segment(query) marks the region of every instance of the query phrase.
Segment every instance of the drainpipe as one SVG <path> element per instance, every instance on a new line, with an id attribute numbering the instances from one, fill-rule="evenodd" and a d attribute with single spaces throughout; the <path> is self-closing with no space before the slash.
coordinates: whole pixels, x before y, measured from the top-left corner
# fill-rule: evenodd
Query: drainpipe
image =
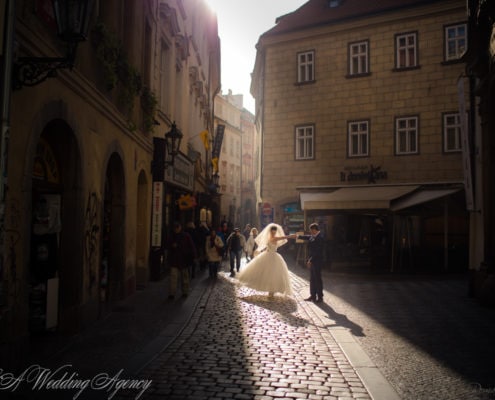
<path id="1" fill-rule="evenodd" d="M 2 57 L 2 63 L 0 70 L 2 73 L 0 79 L 2 90 L 0 96 L 1 117 L 0 148 L 0 304 L 3 304 L 5 300 L 5 293 L 3 293 L 4 269 L 5 235 L 5 202 L 7 182 L 7 169 L 10 121 L 11 82 L 12 72 L 13 48 L 15 9 L 15 0 L 6 0 L 4 12 L 4 16 L 3 27 L 4 27 L 2 48 L 3 52 Z"/>

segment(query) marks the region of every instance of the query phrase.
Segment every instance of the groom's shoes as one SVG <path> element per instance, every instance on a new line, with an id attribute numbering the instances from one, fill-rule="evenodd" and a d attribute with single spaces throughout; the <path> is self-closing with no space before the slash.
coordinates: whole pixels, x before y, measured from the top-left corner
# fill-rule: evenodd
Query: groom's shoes
<path id="1" fill-rule="evenodd" d="M 316 298 L 313 296 L 311 296 L 305 299 L 303 300 L 308 301 L 316 301 Z"/>

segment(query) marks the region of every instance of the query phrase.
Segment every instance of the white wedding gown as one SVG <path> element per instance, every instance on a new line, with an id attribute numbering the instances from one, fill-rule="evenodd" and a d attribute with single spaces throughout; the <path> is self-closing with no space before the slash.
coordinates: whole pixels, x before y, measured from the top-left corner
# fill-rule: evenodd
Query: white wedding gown
<path id="1" fill-rule="evenodd" d="M 292 290 L 288 268 L 286 263 L 281 255 L 277 251 L 277 243 L 268 243 L 265 251 L 262 252 L 253 259 L 238 273 L 237 278 L 244 285 L 258 291 L 275 292 L 290 295 L 292 294 Z"/>

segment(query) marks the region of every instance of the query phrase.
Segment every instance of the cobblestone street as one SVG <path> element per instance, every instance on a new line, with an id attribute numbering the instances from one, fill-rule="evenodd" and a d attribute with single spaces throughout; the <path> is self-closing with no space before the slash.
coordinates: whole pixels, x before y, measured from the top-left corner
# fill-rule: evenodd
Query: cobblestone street
<path id="1" fill-rule="evenodd" d="M 308 271 L 288 259 L 295 296 L 290 298 L 276 294 L 274 298 L 238 285 L 225 267 L 214 284 L 201 274 L 194 281 L 194 287 L 187 299 L 167 300 L 167 280 L 155 284 L 114 307 L 112 312 L 93 327 L 73 338 L 49 358 L 39 358 L 32 361 L 55 371 L 62 366 L 72 366 L 68 370 L 90 379 L 103 373 L 134 381 L 152 380 L 142 393 L 135 389 L 115 391 L 115 395 L 107 390 L 84 390 L 78 400 L 141 399 L 205 400 L 228 399 L 272 400 L 279 399 L 472 400 L 495 400 L 495 348 L 492 343 L 495 332 L 495 310 L 483 307 L 467 296 L 467 277 L 459 275 L 420 275 L 343 273 L 334 271 L 324 273 L 324 303 L 313 303 L 302 300 L 308 296 Z M 29 384 L 22 390 L 11 391 L 9 399 L 73 399 L 76 392 L 64 388 L 40 393 Z"/>
<path id="2" fill-rule="evenodd" d="M 273 299 L 249 289 L 237 287 L 231 279 L 222 276 L 209 292 L 204 304 L 203 312 L 164 353 L 157 357 L 140 375 L 156 382 L 144 398 L 189 399 L 267 399 L 280 398 L 307 399 L 370 398 L 362 382 L 331 335 L 317 318 L 312 318 L 310 308 L 315 306 L 290 298 L 276 295 Z M 296 291 L 305 287 L 304 281 L 295 277 L 294 284 Z"/>
<path id="3" fill-rule="evenodd" d="M 462 399 L 495 399 L 495 347 L 492 340 L 495 334 L 495 310 L 483 307 L 467 296 L 467 278 L 463 276 L 441 276 L 361 275 L 332 273 L 325 276 L 327 293 L 326 304 L 322 308 L 331 317 L 336 314 L 343 316 L 362 328 L 362 334 L 354 337 L 403 399 L 416 399 L 420 400 L 435 399 L 455 400 Z"/>

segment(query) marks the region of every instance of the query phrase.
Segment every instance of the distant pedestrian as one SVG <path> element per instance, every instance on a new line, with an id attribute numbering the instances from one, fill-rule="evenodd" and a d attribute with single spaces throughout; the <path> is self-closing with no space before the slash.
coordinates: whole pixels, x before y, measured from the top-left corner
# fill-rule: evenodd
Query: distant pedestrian
<path id="1" fill-rule="evenodd" d="M 221 238 L 224 243 L 224 251 L 223 258 L 225 261 L 228 257 L 227 246 L 227 240 L 230 235 L 230 232 L 228 227 L 228 223 L 225 221 L 223 221 L 220 226 L 217 232 L 217 235 Z"/>
<path id="2" fill-rule="evenodd" d="M 255 240 L 258 234 L 258 231 L 256 227 L 252 227 L 250 231 L 250 234 L 246 242 L 245 250 L 246 256 L 246 260 L 249 261 L 254 258 L 256 249 L 258 248 L 257 244 Z"/>
<path id="3" fill-rule="evenodd" d="M 195 247 L 195 251 L 196 257 L 194 258 L 189 266 L 190 278 L 194 278 L 199 269 L 199 265 L 200 261 L 199 258 L 200 253 L 204 247 L 204 241 L 202 241 L 199 235 L 200 234 L 195 225 L 193 221 L 188 222 L 184 231 L 188 233 L 191 237 L 193 241 Z"/>
<path id="4" fill-rule="evenodd" d="M 229 254 L 230 260 L 230 276 L 233 277 L 235 276 L 235 271 L 239 272 L 241 264 L 241 254 L 244 249 L 245 245 L 245 240 L 244 236 L 240 233 L 240 228 L 235 228 L 234 230 L 227 239 L 227 250 Z"/>
<path id="5" fill-rule="evenodd" d="M 205 243 L 205 249 L 207 261 L 209 269 L 209 277 L 214 279 L 217 278 L 218 269 L 222 260 L 223 250 L 224 245 L 221 239 L 217 234 L 215 230 L 211 229 L 210 234 Z"/>
<path id="6" fill-rule="evenodd" d="M 206 241 L 210 234 L 210 228 L 205 222 L 201 222 L 199 227 L 197 228 L 198 234 L 198 255 L 200 266 L 200 270 L 203 271 L 208 263 L 206 256 L 205 249 L 205 245 Z"/>
<path id="7" fill-rule="evenodd" d="M 247 223 L 242 233 L 244 236 L 246 240 L 247 241 L 251 232 L 251 228 L 252 228 L 251 224 Z"/>
<path id="8" fill-rule="evenodd" d="M 308 301 L 321 302 L 323 301 L 323 286 L 321 272 L 324 260 L 325 242 L 323 236 L 320 232 L 319 227 L 317 223 L 312 223 L 309 228 L 311 233 L 310 235 L 297 235 L 295 238 L 308 241 L 308 247 L 309 257 L 306 262 L 306 266 L 310 269 L 310 296 L 304 300 Z"/>
<path id="9" fill-rule="evenodd" d="M 182 289 L 182 296 L 187 297 L 189 293 L 190 283 L 189 270 L 189 266 L 196 257 L 196 250 L 193 240 L 190 235 L 182 230 L 182 226 L 179 222 L 175 222 L 173 233 L 168 237 L 167 244 L 167 263 L 170 268 L 170 284 L 169 299 L 174 299 L 177 288 L 179 276 L 180 276 Z"/>

